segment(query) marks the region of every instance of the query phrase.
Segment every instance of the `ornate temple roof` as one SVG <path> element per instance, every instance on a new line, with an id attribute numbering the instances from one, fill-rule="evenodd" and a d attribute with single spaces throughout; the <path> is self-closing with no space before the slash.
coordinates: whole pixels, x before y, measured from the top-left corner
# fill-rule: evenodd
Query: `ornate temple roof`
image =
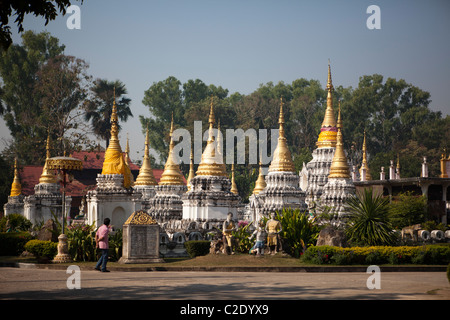
<path id="1" fill-rule="evenodd" d="M 223 176 L 227 177 L 226 167 L 223 161 L 222 154 L 215 152 L 218 150 L 214 135 L 213 135 L 215 119 L 213 103 L 213 100 L 211 96 L 210 114 L 209 117 L 209 136 L 206 147 L 202 155 L 201 160 L 196 173 L 196 176 Z"/>
<path id="2" fill-rule="evenodd" d="M 153 173 L 153 168 L 152 170 L 149 152 L 149 132 L 147 127 L 146 134 L 145 144 L 144 157 L 142 163 L 142 165 L 140 169 L 139 174 L 134 184 L 135 186 L 140 185 L 142 186 L 147 185 L 156 185 L 157 183 Z"/>
<path id="3" fill-rule="evenodd" d="M 330 171 L 328 178 L 349 178 L 351 177 L 346 155 L 344 150 L 343 143 L 342 128 L 341 113 L 340 104 L 339 109 L 337 125 L 338 132 L 337 133 L 337 137 L 336 148 L 331 166 Z"/>
<path id="4" fill-rule="evenodd" d="M 287 140 L 285 136 L 284 125 L 285 123 L 284 118 L 283 107 L 284 103 L 281 97 L 280 104 L 279 127 L 279 132 L 278 143 L 273 155 L 273 158 L 269 168 L 269 172 L 295 172 L 295 167 L 292 158 L 291 154 L 287 145 Z"/>
<path id="5" fill-rule="evenodd" d="M 336 147 L 337 131 L 335 118 L 334 114 L 333 103 L 333 90 L 334 88 L 332 83 L 331 70 L 330 63 L 328 66 L 327 97 L 327 105 L 324 118 L 318 140 L 316 144 L 318 148 L 327 148 Z"/>
<path id="6" fill-rule="evenodd" d="M 173 158 L 173 152 L 174 144 L 172 136 L 173 136 L 173 113 L 172 117 L 170 133 L 170 141 L 169 152 L 168 156 L 163 173 L 160 180 L 159 185 L 185 185 L 185 180 L 180 170 L 179 165 L 176 164 Z"/>
<path id="7" fill-rule="evenodd" d="M 18 162 L 16 157 L 14 167 L 14 178 L 12 183 L 10 196 L 13 197 L 21 195 L 22 191 L 22 187 L 20 182 L 18 168 Z"/>
<path id="8" fill-rule="evenodd" d="M 127 188 L 131 187 L 133 182 L 133 178 L 129 167 L 127 161 L 125 161 L 123 153 L 119 142 L 118 135 L 119 128 L 118 127 L 118 121 L 116 101 L 114 92 L 114 99 L 111 117 L 111 136 L 108 147 L 106 151 L 102 169 L 102 174 L 122 174 L 124 177 L 124 187 Z"/>

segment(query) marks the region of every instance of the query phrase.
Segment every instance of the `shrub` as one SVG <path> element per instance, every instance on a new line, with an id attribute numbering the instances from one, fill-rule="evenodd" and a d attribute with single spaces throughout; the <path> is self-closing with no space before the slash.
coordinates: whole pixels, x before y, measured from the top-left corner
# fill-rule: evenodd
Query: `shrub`
<path id="1" fill-rule="evenodd" d="M 252 247 L 252 240 L 248 239 L 251 235 L 250 228 L 252 224 L 253 223 L 248 223 L 245 221 L 239 221 L 237 230 L 232 232 L 236 244 L 235 246 L 235 250 L 240 253 L 248 253 L 249 251 Z"/>
<path id="2" fill-rule="evenodd" d="M 57 252 L 57 243 L 49 241 L 35 240 L 29 240 L 25 245 L 25 250 L 31 253 L 39 260 L 51 260 L 56 256 Z"/>
<path id="3" fill-rule="evenodd" d="M 32 226 L 32 222 L 20 214 L 10 214 L 0 219 L 0 232 L 24 232 L 29 230 Z"/>
<path id="4" fill-rule="evenodd" d="M 0 233 L 0 256 L 16 256 L 21 254 L 24 250 L 25 244 L 33 238 L 30 233 L 26 232 L 19 233 Z"/>
<path id="5" fill-rule="evenodd" d="M 184 243 L 187 252 L 191 258 L 193 258 L 197 256 L 203 256 L 208 254 L 210 249 L 210 241 L 206 240 L 197 240 L 193 241 L 188 241 Z"/>
<path id="6" fill-rule="evenodd" d="M 396 228 L 400 229 L 404 227 L 416 224 L 422 223 L 426 218 L 427 199 L 426 196 L 416 196 L 411 193 L 413 192 L 406 192 L 398 195 L 388 206 L 389 216 L 392 223 Z"/>
<path id="7" fill-rule="evenodd" d="M 393 243 L 395 239 L 395 236 L 392 232 L 393 229 L 389 221 L 388 210 L 389 200 L 388 198 L 384 198 L 380 195 L 374 195 L 373 190 L 369 189 L 366 189 L 355 197 L 351 197 L 347 202 L 349 208 L 348 221 L 348 225 L 346 229 L 346 234 L 350 243 L 361 243 L 364 245 L 372 246 L 377 245 L 389 245 Z"/>
<path id="8" fill-rule="evenodd" d="M 115 229 L 114 233 L 109 235 L 109 257 L 111 261 L 117 261 L 122 257 L 123 243 L 123 234 L 122 229 Z"/>
<path id="9" fill-rule="evenodd" d="M 407 246 L 395 247 L 382 246 L 364 247 L 358 247 L 344 248 L 328 246 L 316 246 L 310 247 L 302 257 L 302 261 L 315 264 L 359 264 L 363 265 L 380 264 L 433 264 L 444 265 L 450 263 L 450 246 L 446 245 L 430 245 L 422 247 L 411 247 Z"/>
<path id="10" fill-rule="evenodd" d="M 290 208 L 288 209 L 284 208 L 281 212 L 276 212 L 276 219 L 280 221 L 283 230 L 280 233 L 283 245 L 283 249 L 290 255 L 299 258 L 306 248 L 315 244 L 321 228 L 315 223 L 314 219 L 310 219 L 305 211 L 304 213 L 298 209 L 294 210 Z"/>
<path id="11" fill-rule="evenodd" d="M 86 225 L 68 226 L 66 233 L 68 238 L 69 252 L 74 261 L 95 261 L 96 259 L 95 241 L 94 224 L 90 225 Z"/>

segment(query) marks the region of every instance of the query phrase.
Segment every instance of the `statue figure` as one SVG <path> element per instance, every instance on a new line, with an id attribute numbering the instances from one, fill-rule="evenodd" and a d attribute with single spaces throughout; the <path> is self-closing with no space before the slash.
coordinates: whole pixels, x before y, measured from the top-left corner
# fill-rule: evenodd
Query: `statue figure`
<path id="1" fill-rule="evenodd" d="M 234 254 L 233 247 L 233 243 L 234 239 L 232 233 L 232 232 L 236 230 L 236 225 L 234 221 L 232 220 L 233 214 L 229 212 L 226 220 L 223 224 L 223 235 L 224 249 L 224 253 L 230 254 Z"/>
<path id="2" fill-rule="evenodd" d="M 279 238 L 279 234 L 282 230 L 282 227 L 280 221 L 276 220 L 276 216 L 274 212 L 273 214 L 272 212 L 271 219 L 267 221 L 266 226 L 266 231 L 268 234 L 267 239 L 267 243 L 269 251 L 269 255 L 270 254 L 278 253 L 278 247 L 280 242 L 281 242 Z"/>
<path id="3" fill-rule="evenodd" d="M 265 240 L 267 236 L 266 232 L 264 228 L 264 225 L 262 221 L 260 221 L 259 225 L 257 228 L 253 233 L 248 239 L 250 240 L 254 237 L 256 236 L 256 242 L 254 246 L 250 249 L 249 253 L 251 254 L 255 252 L 256 251 L 256 256 L 264 255 L 265 241 Z"/>

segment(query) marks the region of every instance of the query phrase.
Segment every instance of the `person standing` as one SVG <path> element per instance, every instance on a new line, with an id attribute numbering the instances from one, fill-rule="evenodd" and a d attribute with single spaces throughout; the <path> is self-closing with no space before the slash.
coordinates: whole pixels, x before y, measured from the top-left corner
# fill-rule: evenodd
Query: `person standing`
<path id="1" fill-rule="evenodd" d="M 106 268 L 107 263 L 108 259 L 108 249 L 109 251 L 108 237 L 110 230 L 109 223 L 110 225 L 110 221 L 109 217 L 104 219 L 104 224 L 100 227 L 98 229 L 95 236 L 96 246 L 97 249 L 101 250 L 101 256 L 98 261 L 96 266 L 95 269 L 100 271 L 103 272 L 110 272 Z"/>

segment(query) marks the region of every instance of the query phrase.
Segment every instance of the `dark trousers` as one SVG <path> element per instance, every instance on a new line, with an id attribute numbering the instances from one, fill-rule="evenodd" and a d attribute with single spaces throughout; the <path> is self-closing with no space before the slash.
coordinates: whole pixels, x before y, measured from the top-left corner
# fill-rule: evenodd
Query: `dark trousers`
<path id="1" fill-rule="evenodd" d="M 101 256 L 98 261 L 96 266 L 97 270 L 98 268 L 99 270 L 101 266 L 101 271 L 105 271 L 106 270 L 106 266 L 108 259 L 108 249 L 98 249 L 101 250 Z"/>

